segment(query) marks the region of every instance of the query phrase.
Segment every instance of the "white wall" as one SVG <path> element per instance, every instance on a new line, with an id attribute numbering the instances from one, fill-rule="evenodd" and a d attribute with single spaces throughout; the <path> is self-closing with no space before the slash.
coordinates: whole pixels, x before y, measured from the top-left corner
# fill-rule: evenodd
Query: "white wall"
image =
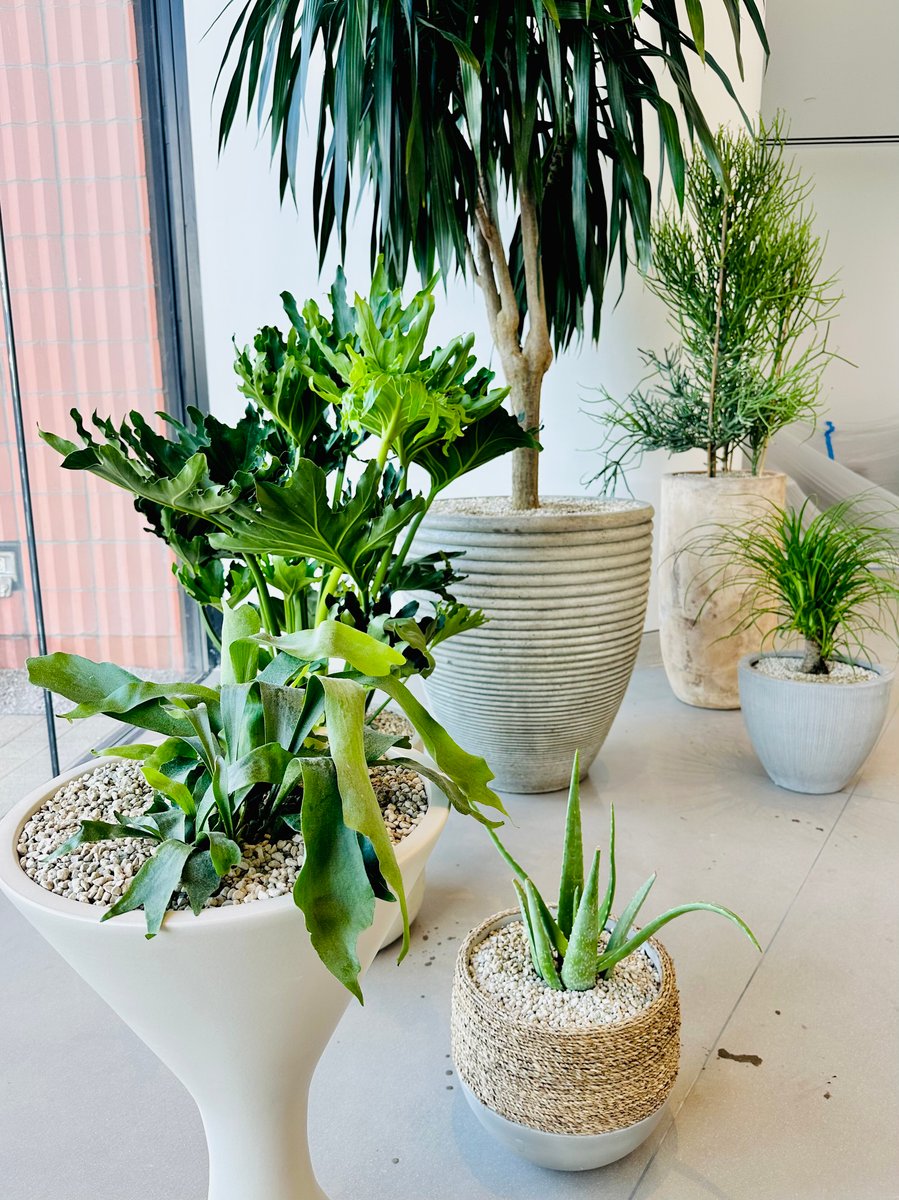
<path id="1" fill-rule="evenodd" d="M 817 229 L 827 237 L 826 270 L 838 276 L 843 299 L 831 328 L 831 345 L 852 363 L 833 362 L 826 371 L 823 397 L 827 414 L 837 426 L 834 444 L 838 453 L 840 425 L 899 418 L 899 252 L 899 144 L 895 144 L 795 146 L 795 158 L 814 183 L 812 202 L 818 214 Z M 857 0 L 849 9 L 819 0 L 769 0 L 767 25 L 773 51 L 763 87 L 762 111 L 768 119 L 780 110 L 786 117 L 790 137 L 817 138 L 899 135 L 899 75 L 895 66 L 899 40 L 899 6 L 892 0 Z M 828 8 L 834 13 L 831 20 L 821 11 Z"/>
<path id="2" fill-rule="evenodd" d="M 205 331 L 212 411 L 233 416 L 243 405 L 233 383 L 231 337 L 245 344 L 259 325 L 281 319 L 279 292 L 287 288 L 299 298 L 326 292 L 338 259 L 332 254 L 319 282 L 309 202 L 299 196 L 299 211 L 279 204 L 277 174 L 269 165 L 268 144 L 252 129 L 237 128 L 219 161 L 212 90 L 228 31 L 229 12 L 210 30 L 222 0 L 194 0 L 185 7 Z M 544 384 L 544 420 L 541 489 L 545 495 L 580 492 L 581 480 L 595 472 L 600 462 L 593 451 L 601 434 L 585 409 L 601 387 L 623 397 L 641 379 L 640 347 L 660 349 L 669 337 L 662 308 L 645 290 L 636 272 L 631 271 L 622 299 L 614 273 L 609 287 L 600 342 L 569 350 L 555 362 Z M 749 113 L 759 110 L 763 57 L 751 28 L 745 34 L 746 81 L 739 82 L 724 8 L 707 2 L 707 45 L 729 72 Z M 437 340 L 473 330 L 480 359 L 490 362 L 491 344 L 480 296 L 473 287 L 453 278 L 432 327 Z M 698 66 L 695 83 L 711 125 L 741 119 L 712 71 Z M 369 275 L 367 208 L 362 204 L 356 237 L 352 237 L 345 265 L 350 286 L 364 293 Z M 498 494 L 508 490 L 509 466 L 501 461 L 465 478 L 457 487 L 463 494 Z M 665 455 L 652 455 L 629 479 L 634 494 L 657 505 L 659 478 L 671 466 Z M 651 598 L 648 627 L 655 625 L 655 601 Z M 658 157 L 650 147 L 648 162 Z"/>

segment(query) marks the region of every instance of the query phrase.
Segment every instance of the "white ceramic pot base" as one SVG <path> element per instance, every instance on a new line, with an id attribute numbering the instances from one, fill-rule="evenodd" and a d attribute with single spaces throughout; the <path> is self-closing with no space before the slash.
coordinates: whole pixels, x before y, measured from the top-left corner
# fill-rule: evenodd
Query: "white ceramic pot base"
<path id="1" fill-rule="evenodd" d="M 633 1152 L 653 1131 L 659 1123 L 665 1110 L 664 1104 L 650 1116 L 628 1127 L 595 1135 L 569 1135 L 544 1132 L 508 1120 L 483 1104 L 460 1077 L 459 1081 L 467 1101 L 483 1127 L 506 1149 L 543 1168 L 561 1171 L 584 1171 L 596 1169 L 610 1164 Z"/>

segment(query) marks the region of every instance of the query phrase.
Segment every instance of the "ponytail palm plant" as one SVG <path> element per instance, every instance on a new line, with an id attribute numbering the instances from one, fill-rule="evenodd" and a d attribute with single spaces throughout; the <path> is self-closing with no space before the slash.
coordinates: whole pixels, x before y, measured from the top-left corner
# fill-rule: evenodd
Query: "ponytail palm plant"
<path id="1" fill-rule="evenodd" d="M 690 62 L 704 61 L 734 93 L 718 62 L 705 49 L 704 4 L 699 0 L 686 4 L 689 31 L 682 29 L 675 0 L 525 1 L 485 5 L 463 0 L 351 0 L 324 4 L 310 0 L 248 0 L 235 20 L 220 73 L 222 100 L 219 143 L 224 145 L 244 104 L 268 127 L 273 155 L 279 156 L 281 193 L 311 190 L 316 241 L 322 258 L 334 238 L 344 247 L 354 179 L 373 194 L 372 243 L 393 282 L 403 281 L 410 258 L 426 279 L 438 261 L 445 275 L 457 268 L 477 281 L 511 395 L 511 407 L 525 429 L 539 428 L 541 385 L 555 352 L 583 333 L 588 306 L 590 334 L 598 337 L 603 292 L 611 260 L 617 254 L 624 271 L 630 225 L 640 268 L 649 264 L 652 193 L 645 171 L 646 114 L 653 112 L 677 197 L 683 200 L 685 177 L 680 118 L 720 178 L 724 168 L 688 76 Z M 531 447 L 520 447 L 513 464 L 513 505 L 519 509 L 538 506 L 537 454 Z M 313 154 L 300 156 L 299 145 L 313 52 L 324 58 Z M 741 22 L 746 15 L 767 50 L 762 18 L 755 0 L 721 0 L 729 18 L 740 66 Z M 678 106 L 664 98 L 661 80 L 668 74 Z"/>

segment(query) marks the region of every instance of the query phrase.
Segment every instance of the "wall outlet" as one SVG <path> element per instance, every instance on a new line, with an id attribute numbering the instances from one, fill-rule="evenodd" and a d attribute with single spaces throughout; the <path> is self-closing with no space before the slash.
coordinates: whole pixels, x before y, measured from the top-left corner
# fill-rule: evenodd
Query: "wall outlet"
<path id="1" fill-rule="evenodd" d="M 0 543 L 0 599 L 9 597 L 16 588 L 20 586 L 21 574 L 20 547 L 15 543 Z"/>

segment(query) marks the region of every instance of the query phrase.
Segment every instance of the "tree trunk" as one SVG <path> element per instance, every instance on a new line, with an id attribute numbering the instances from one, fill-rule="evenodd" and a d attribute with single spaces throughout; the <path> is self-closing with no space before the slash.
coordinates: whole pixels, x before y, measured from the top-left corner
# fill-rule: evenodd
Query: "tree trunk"
<path id="1" fill-rule="evenodd" d="M 538 450 L 523 448 L 513 451 L 512 468 L 512 506 L 517 510 L 539 508 L 538 471 Z M 511 385 L 510 405 L 511 411 L 518 416 L 525 429 L 538 428 L 540 419 L 540 404 L 543 375 L 523 372 L 524 377 Z"/>
<path id="2" fill-rule="evenodd" d="M 802 673 L 816 675 L 830 674 L 829 667 L 822 656 L 820 647 L 817 642 L 811 639 L 806 639 L 804 647 L 804 655 L 800 669 Z"/>

